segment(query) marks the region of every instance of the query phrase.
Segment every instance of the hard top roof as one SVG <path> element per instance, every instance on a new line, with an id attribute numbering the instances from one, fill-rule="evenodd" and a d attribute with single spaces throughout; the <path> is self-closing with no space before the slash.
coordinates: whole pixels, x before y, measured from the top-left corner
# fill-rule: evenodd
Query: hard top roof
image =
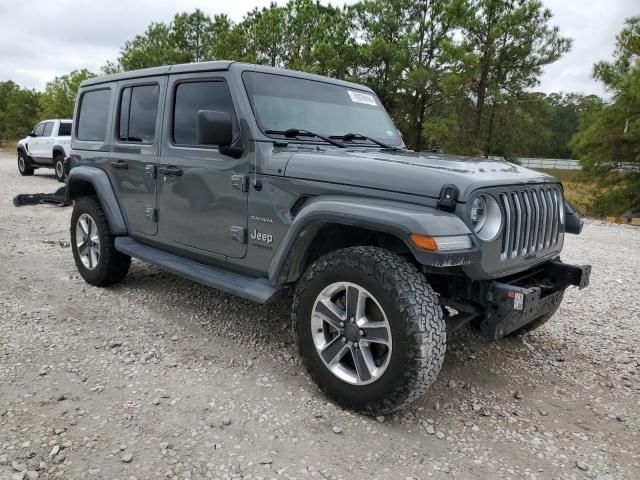
<path id="1" fill-rule="evenodd" d="M 328 77 L 280 68 L 270 67 L 261 65 L 221 60 L 215 61 L 180 64 L 136 70 L 101 76 L 88 79 L 82 82 L 81 87 L 97 85 L 131 79 L 171 74 L 204 72 L 209 71 L 223 71 L 231 68 L 246 71 L 255 71 L 263 73 L 267 73 L 283 75 L 306 79 L 326 82 L 367 91 L 371 91 L 368 87 L 361 85 Z"/>

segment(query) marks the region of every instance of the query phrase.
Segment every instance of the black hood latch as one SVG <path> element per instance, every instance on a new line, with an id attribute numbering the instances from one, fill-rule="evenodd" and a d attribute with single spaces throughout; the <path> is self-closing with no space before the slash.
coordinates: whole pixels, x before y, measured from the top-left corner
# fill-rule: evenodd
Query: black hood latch
<path id="1" fill-rule="evenodd" d="M 443 210 L 448 211 L 454 211 L 455 209 L 457 199 L 459 192 L 458 188 L 452 184 L 447 184 L 443 186 L 441 191 L 440 196 L 438 203 L 438 207 Z"/>

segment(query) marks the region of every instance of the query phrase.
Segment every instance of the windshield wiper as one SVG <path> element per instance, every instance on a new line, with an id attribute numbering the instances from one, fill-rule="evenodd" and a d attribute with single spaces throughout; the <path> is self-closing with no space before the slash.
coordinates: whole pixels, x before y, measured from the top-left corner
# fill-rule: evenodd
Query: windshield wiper
<path id="1" fill-rule="evenodd" d="M 347 141 L 360 140 L 367 140 L 374 143 L 383 148 L 388 149 L 395 150 L 399 150 L 399 148 L 385 143 L 374 138 L 364 135 L 356 133 L 346 133 L 348 134 L 338 136 L 338 135 L 330 137 L 333 138 Z"/>
<path id="2" fill-rule="evenodd" d="M 293 129 L 281 130 L 266 130 L 265 133 L 269 135 L 272 134 L 276 134 L 283 135 L 288 138 L 293 138 L 301 136 L 315 137 L 320 139 L 335 146 L 342 148 L 346 148 L 346 146 L 342 143 L 325 136 L 308 131 L 308 130 L 292 128 Z"/>

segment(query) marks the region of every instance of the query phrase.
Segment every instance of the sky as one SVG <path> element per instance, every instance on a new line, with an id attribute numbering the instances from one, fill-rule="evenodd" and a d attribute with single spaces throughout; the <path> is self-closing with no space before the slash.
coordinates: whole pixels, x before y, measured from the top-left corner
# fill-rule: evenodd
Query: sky
<path id="1" fill-rule="evenodd" d="M 182 0 L 178 2 L 163 0 L 58 0 L 54 2 L 41 0 L 0 0 L 0 81 L 11 80 L 25 87 L 40 90 L 57 75 L 63 75 L 75 69 L 87 68 L 97 72 L 107 60 L 116 61 L 121 45 L 143 31 L 153 21 L 169 22 L 177 11 L 192 11 L 198 7 L 207 14 L 226 13 L 233 21 L 240 21 L 245 13 L 255 7 L 268 6 L 271 0 Z M 535 90 L 547 93 L 559 91 L 606 95 L 601 85 L 591 78 L 592 66 L 596 61 L 611 58 L 616 36 L 627 17 L 640 14 L 640 7 L 636 0 L 542 0 L 546 7 L 550 8 L 554 15 L 552 23 L 560 28 L 560 34 L 574 38 L 573 49 L 558 61 L 546 67 L 539 86 Z M 277 0 L 280 5 L 287 0 Z"/>

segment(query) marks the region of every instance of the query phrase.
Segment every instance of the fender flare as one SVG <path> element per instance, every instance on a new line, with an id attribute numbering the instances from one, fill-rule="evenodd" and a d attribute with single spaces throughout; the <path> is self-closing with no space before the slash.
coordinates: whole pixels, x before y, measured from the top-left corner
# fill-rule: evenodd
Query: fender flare
<path id="1" fill-rule="evenodd" d="M 66 197 L 66 201 L 70 203 L 73 200 L 84 195 L 87 184 L 91 185 L 101 204 L 106 216 L 112 232 L 115 235 L 127 235 L 128 231 L 125 219 L 109 179 L 107 173 L 100 169 L 94 167 L 82 166 L 78 166 L 71 169 L 67 178 Z"/>
<path id="2" fill-rule="evenodd" d="M 55 159 L 56 153 L 56 151 L 58 151 L 62 152 L 63 157 L 66 157 L 67 155 L 65 148 L 61 145 L 54 145 L 52 149 L 52 159 Z"/>
<path id="3" fill-rule="evenodd" d="M 471 235 L 470 230 L 459 217 L 454 214 L 419 205 L 376 199 L 334 196 L 313 198 L 300 211 L 294 219 L 283 239 L 278 246 L 269 267 L 269 278 L 272 283 L 280 285 L 294 280 L 303 272 L 298 271 L 306 250 L 322 227 L 331 224 L 360 227 L 368 230 L 390 234 L 401 240 L 408 248 L 420 264 L 438 267 L 465 265 L 480 260 L 481 250 L 475 245 L 469 249 L 439 253 L 417 249 L 408 238 L 413 232 L 433 236 Z"/>

